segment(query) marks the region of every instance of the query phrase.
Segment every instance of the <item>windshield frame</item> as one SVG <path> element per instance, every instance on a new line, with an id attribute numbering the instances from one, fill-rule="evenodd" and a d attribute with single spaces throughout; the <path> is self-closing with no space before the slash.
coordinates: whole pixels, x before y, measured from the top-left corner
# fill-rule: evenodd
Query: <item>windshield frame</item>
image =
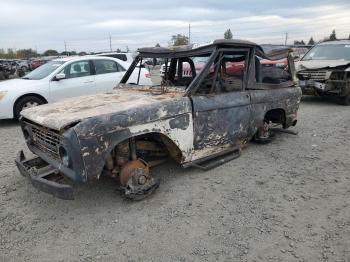
<path id="1" fill-rule="evenodd" d="M 332 47 L 337 46 L 343 46 L 340 48 L 345 49 L 347 45 L 350 46 L 350 44 L 342 43 L 335 43 L 337 44 L 332 44 L 316 45 L 310 49 L 308 51 L 302 58 L 300 61 L 313 61 L 330 60 L 347 61 L 349 61 L 350 59 L 344 58 L 338 58 L 340 59 L 335 58 L 329 59 L 331 58 L 321 59 L 314 59 L 314 57 L 312 57 L 308 58 L 309 54 L 314 50 L 318 48 Z M 349 49 L 350 51 L 350 47 L 348 47 Z"/>
<path id="2" fill-rule="evenodd" d="M 48 77 L 58 70 L 64 65 L 68 62 L 66 61 L 61 61 L 54 60 L 46 63 L 32 71 L 23 77 L 22 78 L 22 79 L 29 80 L 40 80 L 44 79 Z M 39 78 L 33 78 L 32 79 L 31 74 L 39 72 L 46 69 L 46 67 L 51 66 L 54 64 L 58 64 L 60 65 L 56 67 L 47 74 L 46 75 Z"/>
<path id="3" fill-rule="evenodd" d="M 185 94 L 191 93 L 197 83 L 199 78 L 206 69 L 210 67 L 210 63 L 215 57 L 217 53 L 216 46 L 212 46 L 193 50 L 189 50 L 178 52 L 141 52 L 137 55 L 125 74 L 124 75 L 120 82 L 123 86 L 128 85 L 133 88 L 133 85 L 127 84 L 127 82 L 131 76 L 134 70 L 137 70 L 141 61 L 147 58 L 157 58 L 168 59 L 169 62 L 173 58 L 181 58 L 188 57 L 199 56 L 207 54 L 208 55 L 208 59 L 205 65 L 200 73 L 196 75 L 192 82 L 188 85 L 185 90 L 184 88 Z"/>

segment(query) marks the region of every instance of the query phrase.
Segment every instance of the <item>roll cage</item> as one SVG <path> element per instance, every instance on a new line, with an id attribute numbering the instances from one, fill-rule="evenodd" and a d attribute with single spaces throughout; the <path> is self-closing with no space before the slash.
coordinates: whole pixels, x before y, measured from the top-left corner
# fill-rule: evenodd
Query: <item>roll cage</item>
<path id="1" fill-rule="evenodd" d="M 267 54 L 266 55 L 260 46 L 248 41 L 232 40 L 216 40 L 212 44 L 196 48 L 191 48 L 194 46 L 183 46 L 168 48 L 157 47 L 149 48 L 142 48 L 138 50 L 139 52 L 135 59 L 120 82 L 122 84 L 126 84 L 134 69 L 136 68 L 140 68 L 145 58 L 161 58 L 165 60 L 166 72 L 170 73 L 165 75 L 165 80 L 174 80 L 176 72 L 176 66 L 179 61 L 179 66 L 178 71 L 180 75 L 178 77 L 182 76 L 182 62 L 188 62 L 192 72 L 192 80 L 188 86 L 186 87 L 185 96 L 189 96 L 194 95 L 203 79 L 209 71 L 210 67 L 214 64 L 215 69 L 221 61 L 223 52 L 246 52 L 246 56 L 244 68 L 243 90 L 247 89 L 254 82 L 255 84 L 256 70 L 256 63 L 250 62 L 256 60 L 256 55 L 262 59 L 275 60 L 286 58 L 288 59 L 288 67 L 291 74 L 293 77 L 295 74 L 295 69 L 293 60 L 290 54 L 293 50 L 289 48 L 275 49 Z M 199 74 L 196 73 L 193 61 L 188 57 L 199 57 L 202 56 L 208 56 L 209 58 L 205 65 Z M 141 69 L 139 70 L 137 82 L 139 82 Z M 254 89 L 260 89 L 259 85 L 254 85 Z M 216 69 L 214 79 L 218 72 Z M 171 64 L 168 66 L 168 61 Z"/>

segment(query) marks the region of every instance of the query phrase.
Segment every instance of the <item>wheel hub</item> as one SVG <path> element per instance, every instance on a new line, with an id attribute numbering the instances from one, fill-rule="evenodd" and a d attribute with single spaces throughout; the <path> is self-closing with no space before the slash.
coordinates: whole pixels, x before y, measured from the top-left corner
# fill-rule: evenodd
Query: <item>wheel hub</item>
<path id="1" fill-rule="evenodd" d="M 39 105 L 37 102 L 27 102 L 27 103 L 23 105 L 22 110 L 29 108 L 35 107 Z"/>
<path id="2" fill-rule="evenodd" d="M 135 200 L 140 200 L 151 194 L 159 185 L 159 181 L 150 176 L 149 171 L 149 167 L 147 163 L 141 159 L 136 160 L 128 162 L 122 167 L 119 178 L 121 184 L 124 190 L 124 193 L 127 198 Z"/>

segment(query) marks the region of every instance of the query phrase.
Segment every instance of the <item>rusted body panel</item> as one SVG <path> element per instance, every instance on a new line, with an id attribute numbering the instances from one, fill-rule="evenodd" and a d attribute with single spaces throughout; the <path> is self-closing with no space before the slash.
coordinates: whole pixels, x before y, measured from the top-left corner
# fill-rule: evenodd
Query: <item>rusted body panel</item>
<path id="1" fill-rule="evenodd" d="M 231 145 L 233 141 L 244 138 L 249 137 L 248 131 L 250 114 L 250 100 L 249 91 L 237 92 L 226 94 L 220 94 L 213 97 L 199 96 L 193 97 L 194 111 L 194 115 L 196 123 L 195 128 L 195 135 L 194 146 L 196 150 L 211 147 L 220 147 L 222 146 Z"/>
<path id="2" fill-rule="evenodd" d="M 298 112 L 301 96 L 301 90 L 293 88 L 282 88 L 284 89 L 268 90 L 256 90 L 253 92 L 251 92 L 252 110 L 250 126 L 254 134 L 258 128 L 261 124 L 264 119 L 266 112 L 267 112 L 273 109 L 280 109 L 284 111 L 285 119 L 283 120 L 283 124 L 285 128 L 292 126 L 297 119 L 297 110 Z M 273 91 L 273 95 L 271 94 Z"/>
<path id="3" fill-rule="evenodd" d="M 55 169 L 77 182 L 85 182 L 90 179 L 98 178 L 104 173 L 117 178 L 121 172 L 126 179 L 133 174 L 132 167 L 143 165 L 138 159 L 148 159 L 148 165 L 143 172 L 148 175 L 148 167 L 153 163 L 161 163 L 163 155 L 169 155 L 184 167 L 237 150 L 237 155 L 225 159 L 233 159 L 237 157 L 244 145 L 256 135 L 258 129 L 269 121 L 281 124 L 285 128 L 296 124 L 297 112 L 299 106 L 301 93 L 300 88 L 296 86 L 291 76 L 282 83 L 271 83 L 257 80 L 256 75 L 259 59 L 269 58 L 260 47 L 250 42 L 240 41 L 226 41 L 220 40 L 213 44 L 195 49 L 182 48 L 178 50 L 164 49 L 142 49 L 117 88 L 111 93 L 76 98 L 27 110 L 22 113 L 21 124 L 29 149 Z M 132 72 L 143 57 L 153 57 L 157 56 L 173 58 L 169 71 L 171 76 L 164 82 L 175 81 L 177 59 L 192 56 L 196 54 L 200 56 L 209 52 L 208 62 L 199 73 L 191 72 L 192 81 L 184 87 L 174 85 L 163 86 L 157 91 L 150 87 L 125 84 Z M 227 88 L 231 84 L 223 78 L 222 62 L 240 63 L 242 76 L 232 76 L 230 81 L 240 81 L 239 90 Z M 213 83 L 206 94 L 203 95 L 204 79 L 210 77 L 208 83 Z M 285 49 L 272 54 L 276 60 L 288 54 Z M 294 70 L 294 64 L 288 60 L 290 72 Z M 143 181 L 142 175 L 139 173 L 133 178 L 138 177 Z M 152 183 L 152 188 L 157 187 L 157 182 Z M 125 169 L 129 161 L 133 162 Z"/>

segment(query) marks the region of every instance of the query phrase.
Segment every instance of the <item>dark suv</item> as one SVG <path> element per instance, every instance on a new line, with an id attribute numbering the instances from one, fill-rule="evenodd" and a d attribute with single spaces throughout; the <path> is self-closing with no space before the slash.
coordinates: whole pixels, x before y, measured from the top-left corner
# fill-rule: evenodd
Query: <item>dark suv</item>
<path id="1" fill-rule="evenodd" d="M 297 76 L 300 80 L 299 83 L 304 94 L 308 95 L 327 96 L 337 97 L 343 105 L 350 105 L 350 40 L 339 40 L 337 41 L 331 41 L 318 44 L 311 49 L 297 64 Z"/>

